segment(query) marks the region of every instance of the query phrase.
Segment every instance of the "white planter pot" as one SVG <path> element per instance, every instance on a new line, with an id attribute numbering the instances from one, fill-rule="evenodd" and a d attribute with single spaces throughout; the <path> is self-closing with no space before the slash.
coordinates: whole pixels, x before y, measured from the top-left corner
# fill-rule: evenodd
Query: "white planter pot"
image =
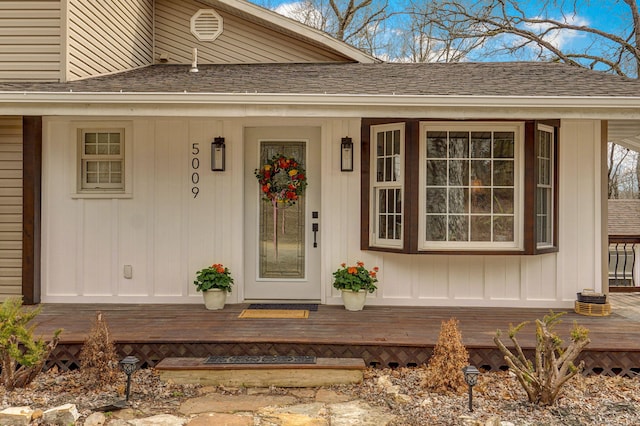
<path id="1" fill-rule="evenodd" d="M 203 291 L 203 297 L 206 309 L 211 310 L 216 310 L 223 309 L 226 301 L 227 293 L 226 291 L 219 289 L 211 289 L 209 290 Z"/>
<path id="2" fill-rule="evenodd" d="M 344 305 L 346 310 L 351 311 L 358 311 L 362 310 L 365 304 L 367 292 L 363 290 L 356 292 L 349 290 L 342 290 L 342 297 Z"/>

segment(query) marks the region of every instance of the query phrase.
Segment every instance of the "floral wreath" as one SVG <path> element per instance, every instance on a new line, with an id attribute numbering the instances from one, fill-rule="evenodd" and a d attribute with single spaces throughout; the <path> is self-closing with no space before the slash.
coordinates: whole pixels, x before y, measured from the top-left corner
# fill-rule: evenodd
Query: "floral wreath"
<path id="1" fill-rule="evenodd" d="M 287 207 L 293 205 L 304 193 L 307 183 L 305 172 L 304 168 L 293 158 L 287 157 L 281 154 L 277 154 L 269 161 L 258 170 L 255 170 L 255 175 L 258 180 L 264 200 L 283 207 Z"/>

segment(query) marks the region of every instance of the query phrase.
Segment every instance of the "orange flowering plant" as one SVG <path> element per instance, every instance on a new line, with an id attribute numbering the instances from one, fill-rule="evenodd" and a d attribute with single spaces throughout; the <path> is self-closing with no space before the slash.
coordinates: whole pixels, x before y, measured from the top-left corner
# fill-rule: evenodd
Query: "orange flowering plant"
<path id="1" fill-rule="evenodd" d="M 221 264 L 213 264 L 212 266 L 206 267 L 197 272 L 196 279 L 194 282 L 198 291 L 206 291 L 212 289 L 220 289 L 231 293 L 231 287 L 233 283 L 233 279 L 229 270 L 229 269 Z"/>
<path id="2" fill-rule="evenodd" d="M 333 285 L 335 289 L 346 290 L 350 290 L 356 292 L 362 290 L 372 293 L 376 290 L 377 274 L 379 268 L 375 267 L 370 270 L 366 269 L 363 262 L 358 261 L 355 266 L 346 265 L 346 263 L 342 263 L 340 268 L 333 273 L 334 281 Z"/>
<path id="3" fill-rule="evenodd" d="M 292 205 L 303 195 L 307 184 L 305 171 L 301 164 L 294 159 L 280 154 L 275 156 L 254 173 L 260 185 L 260 190 L 264 200 L 282 205 L 285 207 Z"/>

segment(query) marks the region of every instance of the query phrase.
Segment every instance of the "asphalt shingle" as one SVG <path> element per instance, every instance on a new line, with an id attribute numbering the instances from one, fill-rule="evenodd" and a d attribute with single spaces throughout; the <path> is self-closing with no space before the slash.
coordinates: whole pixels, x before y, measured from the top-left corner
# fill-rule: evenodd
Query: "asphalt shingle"
<path id="1" fill-rule="evenodd" d="M 226 93 L 380 95 L 449 96 L 515 96 L 519 97 L 550 96 L 587 97 L 640 97 L 640 81 L 558 63 L 520 62 L 504 63 L 388 63 L 366 64 L 354 63 L 199 65 L 199 73 L 190 73 L 188 65 L 156 65 L 112 75 L 65 83 L 0 83 L 0 92 L 68 92 L 187 93 Z"/>

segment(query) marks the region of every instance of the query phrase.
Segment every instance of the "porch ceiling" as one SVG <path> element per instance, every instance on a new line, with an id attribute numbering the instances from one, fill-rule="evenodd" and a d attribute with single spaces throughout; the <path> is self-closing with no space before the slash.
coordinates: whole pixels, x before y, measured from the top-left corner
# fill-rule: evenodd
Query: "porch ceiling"
<path id="1" fill-rule="evenodd" d="M 610 120 L 608 123 L 608 133 L 609 141 L 625 147 L 634 151 L 640 151 L 640 121 L 636 120 Z"/>

